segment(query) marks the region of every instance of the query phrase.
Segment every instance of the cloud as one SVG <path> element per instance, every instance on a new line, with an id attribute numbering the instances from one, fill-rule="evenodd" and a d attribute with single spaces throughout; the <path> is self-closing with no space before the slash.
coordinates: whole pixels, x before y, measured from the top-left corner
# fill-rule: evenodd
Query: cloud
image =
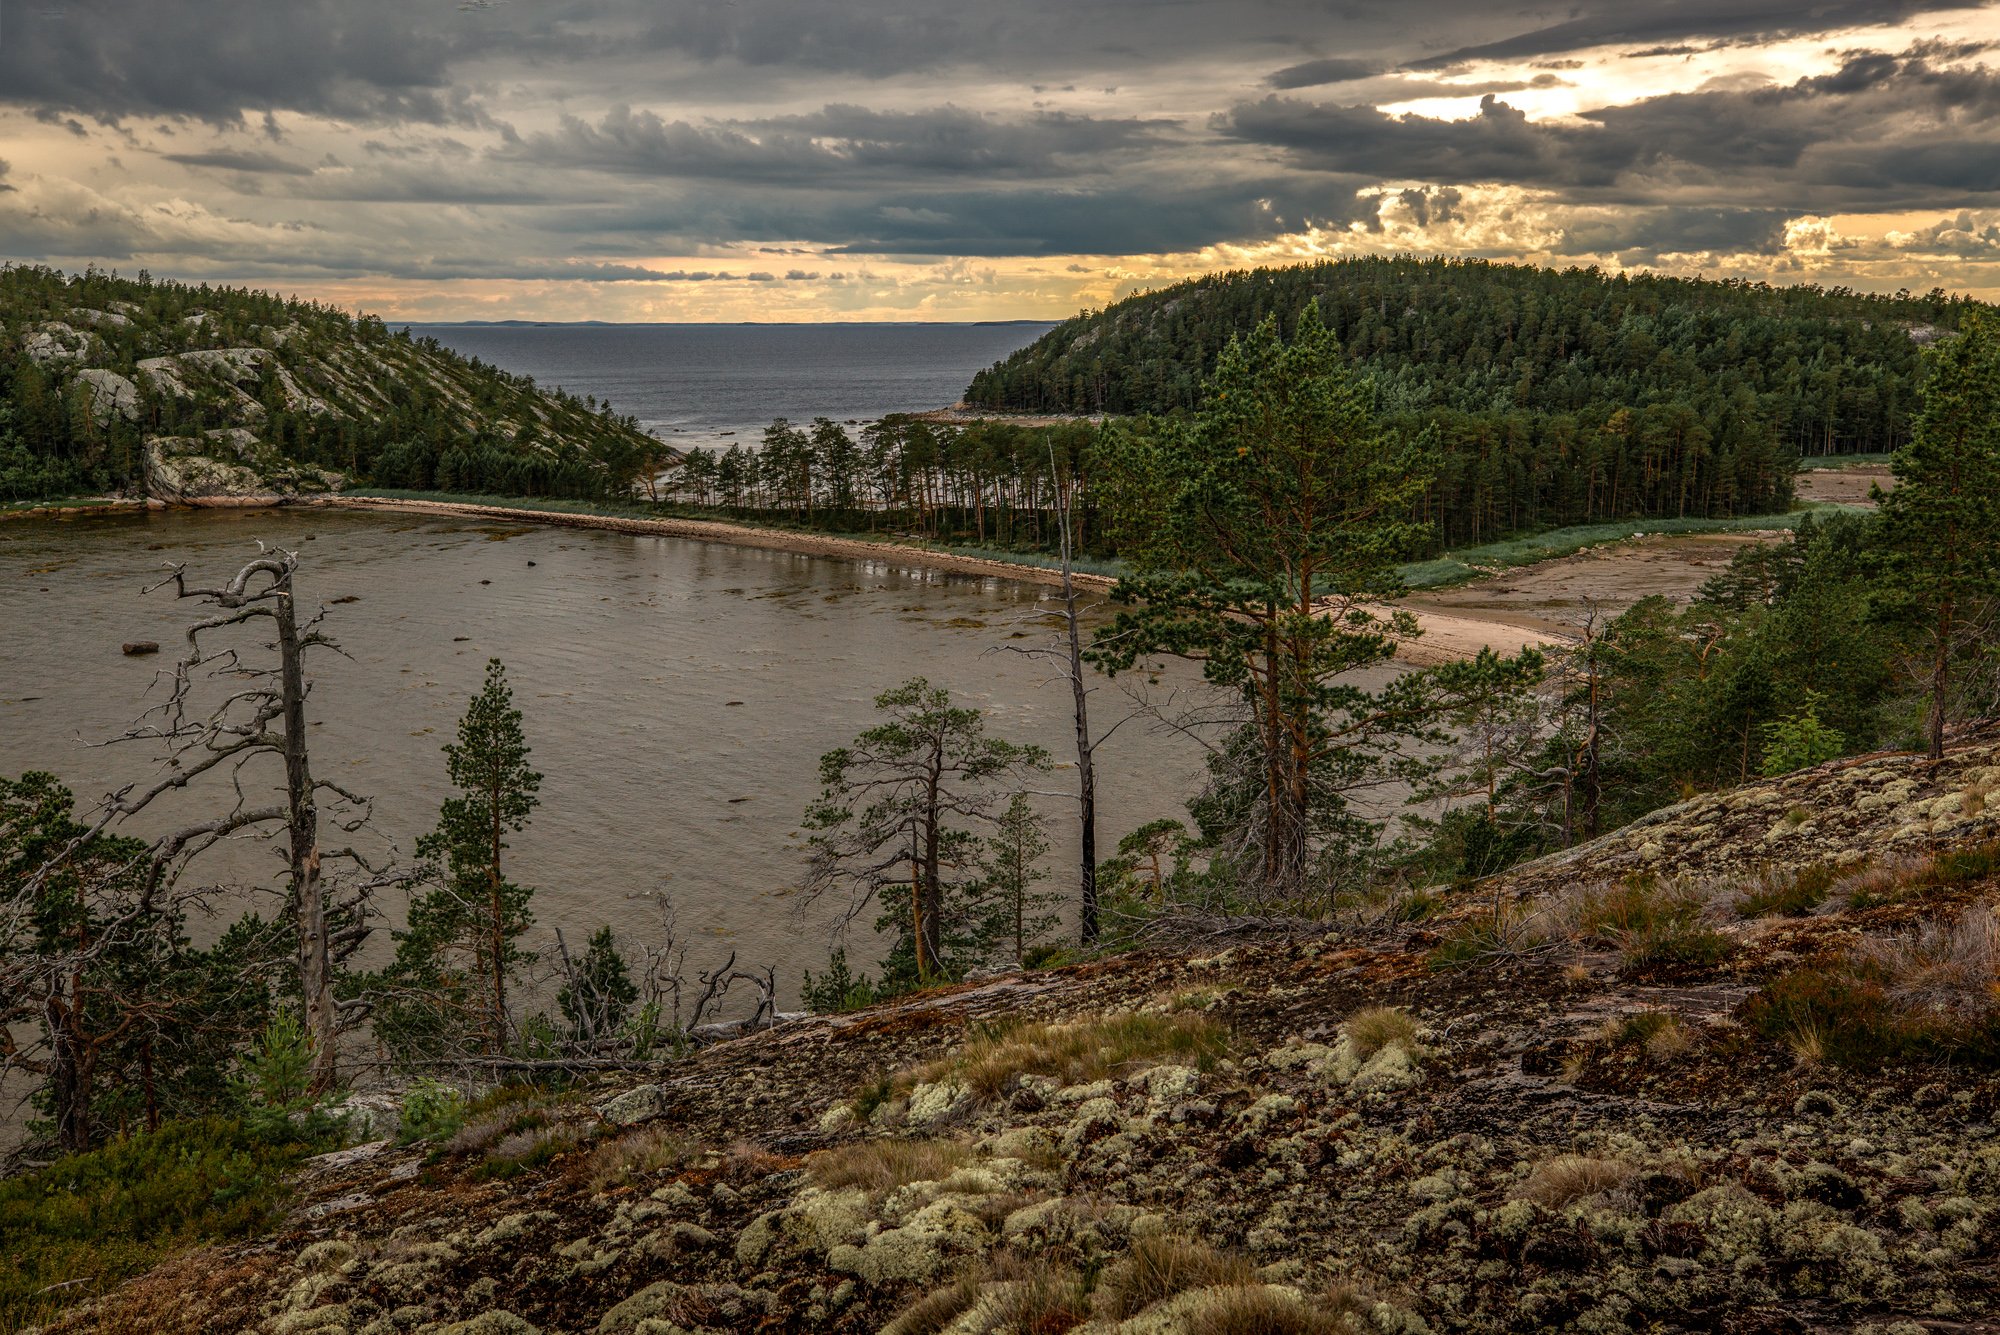
<path id="1" fill-rule="evenodd" d="M 1978 194 L 2000 193 L 2000 77 L 1986 67 L 1940 68 L 1924 60 L 1873 52 L 1853 54 L 1836 72 L 1783 85 L 1668 94 L 1586 112 L 1572 121 L 1537 121 L 1490 93 L 1474 116 L 1461 120 L 1384 113 L 1371 106 L 1318 103 L 1274 94 L 1236 106 L 1213 121 L 1218 134 L 1279 150 L 1292 165 L 1319 171 L 1450 183 L 1499 182 L 1642 201 L 1647 193 L 1708 189 L 1750 200 L 1815 207 L 1864 196 L 1893 199 L 1922 197 L 1939 190 Z"/>
<path id="2" fill-rule="evenodd" d="M 1266 262 L 1369 247 L 1751 270 L 1758 264 L 1933 265 L 1925 284 L 1986 262 L 2000 182 L 2000 82 L 1981 62 L 2000 40 L 2000 6 L 1936 17 L 1946 0 L 1533 0 L 1405 0 L 1397 6 L 1274 0 L 1247 6 L 1128 0 L 1025 0 L 986 9 L 927 0 L 601 0 L 461 9 L 445 0 L 209 0 L 192 10 L 147 0 L 54 0 L 8 11 L 0 56 L 0 132 L 15 169 L 0 175 L 0 246 L 19 258 L 141 258 L 157 271 L 270 278 L 296 288 L 322 277 L 561 286 L 606 303 L 684 299 L 704 311 L 800 297 L 844 254 L 851 287 L 902 293 L 1011 268 L 1049 313 L 1125 281 L 1167 281 L 1180 265 Z M 1889 242 L 1819 247 L 1803 220 L 1890 211 L 1940 220 Z M 1469 114 L 1396 115 L 1381 108 L 1419 102 Z"/>
<path id="3" fill-rule="evenodd" d="M 6 40 L 0 42 L 0 98 L 17 105 L 111 120 L 132 116 L 181 116 L 218 123 L 238 123 L 246 112 L 289 109 L 360 118 L 435 122 L 475 118 L 468 90 L 453 84 L 453 66 L 468 44 L 431 16 L 437 8 L 387 0 L 204 0 L 198 11 L 142 0 L 77 0 L 61 6 L 13 6 L 6 12 Z"/>
<path id="4" fill-rule="evenodd" d="M 1413 68 L 1447 68 L 1476 60 L 1505 61 L 1620 44 L 1685 46 L 1687 39 L 1753 39 L 1765 42 L 1793 36 L 1889 22 L 1929 12 L 1963 8 L 1965 0 L 1648 0 L 1647 4 L 1608 0 L 1564 21 L 1491 41 L 1461 47 L 1414 63 Z"/>
<path id="5" fill-rule="evenodd" d="M 1328 58 L 1292 65 L 1276 71 L 1265 80 L 1272 88 L 1291 89 L 1358 81 L 1384 72 L 1377 62 L 1356 59 Z"/>
<path id="6" fill-rule="evenodd" d="M 655 177 L 714 179 L 806 185 L 833 183 L 848 189 L 889 175 L 914 176 L 1047 177 L 1074 173 L 1113 155 L 1151 146 L 1174 128 L 1166 123 L 1133 118 L 1108 119 L 1049 112 L 1013 117 L 990 116 L 949 105 L 919 112 L 885 111 L 838 103 L 814 113 L 752 120 L 691 122 L 665 119 L 653 111 L 616 105 L 596 122 L 565 116 L 558 130 L 518 139 L 505 150 L 507 156 L 539 163 Z"/>
<path id="7" fill-rule="evenodd" d="M 167 154 L 162 155 L 166 160 L 184 165 L 247 173 L 295 176 L 310 176 L 314 172 L 311 167 L 282 159 L 274 155 L 259 152 L 216 151 L 201 153 Z"/>

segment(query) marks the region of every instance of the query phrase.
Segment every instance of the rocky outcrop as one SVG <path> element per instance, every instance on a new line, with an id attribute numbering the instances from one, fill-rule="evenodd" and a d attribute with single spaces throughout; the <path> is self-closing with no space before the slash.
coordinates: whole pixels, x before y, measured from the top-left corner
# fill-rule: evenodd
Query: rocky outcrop
<path id="1" fill-rule="evenodd" d="M 1920 855 L 1940 843 L 2000 837 L 2000 727 L 1962 734 L 1939 765 L 1918 764 L 1907 752 L 1844 759 L 1776 779 L 1700 796 L 1650 814 L 1603 837 L 1523 867 L 1505 878 L 1521 892 L 1556 888 L 1581 874 L 1608 880 L 1635 873 L 1710 877 L 1825 864 L 1852 864 L 1896 854 Z"/>
<path id="2" fill-rule="evenodd" d="M 44 321 L 23 340 L 22 349 L 30 361 L 43 366 L 86 360 L 91 354 L 95 340 L 88 332 L 78 330 L 64 321 Z"/>
<path id="3" fill-rule="evenodd" d="M 136 421 L 139 416 L 139 393 L 137 385 L 131 380 L 110 370 L 89 367 L 76 373 L 78 381 L 86 386 L 90 397 L 90 410 L 94 421 L 101 427 L 115 420 Z"/>
<path id="4" fill-rule="evenodd" d="M 204 507 L 235 505 L 326 494 L 337 490 L 342 481 L 340 475 L 285 459 L 245 428 L 212 429 L 197 437 L 153 437 L 146 442 L 147 494 L 165 503 Z"/>

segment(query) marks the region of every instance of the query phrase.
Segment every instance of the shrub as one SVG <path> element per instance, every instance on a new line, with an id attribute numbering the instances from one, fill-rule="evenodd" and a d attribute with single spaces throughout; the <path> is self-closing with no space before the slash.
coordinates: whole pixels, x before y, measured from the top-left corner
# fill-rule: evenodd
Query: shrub
<path id="1" fill-rule="evenodd" d="M 1879 968 L 1887 997 L 1899 1005 L 1965 1019 L 1986 1014 L 1994 1008 L 1996 981 L 2000 981 L 2000 920 L 1990 905 L 1981 903 L 1964 911 L 1954 923 L 1939 918 L 1926 921 L 1908 934 L 1869 944 L 1862 953 Z"/>
<path id="2" fill-rule="evenodd" d="M 275 1142 L 260 1136 L 243 1120 L 210 1118 L 164 1124 L 158 1131 L 126 1138 L 89 1153 L 66 1157 L 33 1174 L 0 1182 L 0 1283 L 0 1329 L 17 1329 L 39 1322 L 66 1305 L 96 1297 L 181 1247 L 250 1235 L 275 1222 L 289 1193 L 287 1172 L 316 1147 L 289 1135 Z"/>
<path id="3" fill-rule="evenodd" d="M 1583 934 L 1619 950 L 1629 966 L 1640 968 L 1663 965 L 1712 965 L 1726 958 L 1734 947 L 1729 938 L 1707 926 L 1703 919 L 1706 902 L 1686 887 L 1666 885 L 1651 877 L 1631 877 L 1612 890 L 1587 898 L 1580 907 L 1579 927 Z"/>
<path id="4" fill-rule="evenodd" d="M 1745 1016 L 1758 1032 L 1788 1044 L 1804 1065 L 1826 1060 L 1846 1066 L 1873 1066 L 1929 1048 L 1927 1040 L 1890 1003 L 1875 970 L 1847 965 L 1830 968 L 1802 968 L 1778 977 L 1748 1003 Z"/>
<path id="5" fill-rule="evenodd" d="M 1473 964 L 1491 958 L 1516 957 L 1550 944 L 1549 925 L 1541 914 L 1513 905 L 1502 904 L 1453 925 L 1429 954 L 1428 963 L 1434 972 Z"/>
<path id="6" fill-rule="evenodd" d="M 1098 1314 L 1116 1319 L 1129 1318 L 1157 1302 L 1189 1290 L 1222 1286 L 1247 1286 L 1257 1283 L 1256 1270 L 1244 1256 L 1220 1251 L 1197 1240 L 1158 1235 L 1136 1239 L 1127 1253 L 1104 1270 L 1094 1299 Z"/>
<path id="7" fill-rule="evenodd" d="M 506 1180 L 526 1171 L 543 1166 L 577 1147 L 577 1139 L 572 1132 L 560 1127 L 538 1126 L 506 1136 L 494 1145 L 474 1173 L 475 1178 L 483 1180 Z"/>
<path id="8" fill-rule="evenodd" d="M 1060 1335 L 1087 1320 L 1091 1308 L 1081 1276 L 1068 1268 L 1045 1261 L 1024 1262 L 1005 1255 L 992 1266 L 992 1280 L 1000 1285 L 993 1298 L 994 1332 L 1022 1332 L 1026 1335 Z"/>
<path id="9" fill-rule="evenodd" d="M 1939 853 L 1932 863 L 1929 882 L 1940 887 L 1954 887 L 1973 883 L 2000 875 L 2000 839 Z"/>
<path id="10" fill-rule="evenodd" d="M 1636 1043 L 1644 1049 L 1649 1056 L 1659 1060 L 1670 1060 L 1686 1054 L 1697 1045 L 1698 1040 L 1691 1030 L 1669 1011 L 1642 1011 L 1607 1020 L 1602 1037 L 1605 1042 L 1615 1047 Z"/>
<path id="11" fill-rule="evenodd" d="M 1209 1069 L 1227 1050 L 1227 1029 L 1217 1021 L 1195 1012 L 1171 1014 L 1125 1013 L 1070 1023 L 1019 1023 L 979 1029 L 957 1052 L 907 1072 L 896 1082 L 903 1087 L 949 1079 L 962 1084 L 978 1099 L 992 1099 L 1025 1074 L 1042 1074 L 1066 1084 L 1094 1081 L 1167 1060 Z"/>
<path id="12" fill-rule="evenodd" d="M 883 1329 L 880 1335 L 938 1335 L 974 1306 L 979 1297 L 983 1272 L 975 1271 L 958 1277 L 945 1287 L 921 1296 Z"/>
<path id="13" fill-rule="evenodd" d="M 1763 725 L 1765 748 L 1761 769 L 1765 776 L 1777 776 L 1812 767 L 1840 757 L 1847 751 L 1847 739 L 1843 733 L 1823 723 L 1818 716 L 1818 707 L 1824 698 L 1819 692 L 1807 689 L 1802 709 L 1786 718 Z"/>
<path id="14" fill-rule="evenodd" d="M 801 1001 L 808 1010 L 818 1013 L 843 1013 L 864 1008 L 883 998 L 883 994 L 868 976 L 854 974 L 849 966 L 844 947 L 831 950 L 827 970 L 816 976 L 809 969 L 802 972 Z"/>
<path id="15" fill-rule="evenodd" d="M 455 1135 L 464 1124 L 466 1110 L 463 1098 L 455 1088 L 430 1079 L 421 1079 L 406 1092 L 401 1105 L 397 1142 L 405 1145 L 424 1140 L 443 1140 Z"/>
<path id="16" fill-rule="evenodd" d="M 982 1295 L 989 1295 L 977 1335 L 1059 1335 L 1082 1323 L 1090 1315 L 1083 1280 L 1073 1269 L 1044 1260 L 1028 1260 L 1003 1252 L 915 1301 L 884 1329 L 882 1335 L 938 1335 L 979 1305 Z"/>

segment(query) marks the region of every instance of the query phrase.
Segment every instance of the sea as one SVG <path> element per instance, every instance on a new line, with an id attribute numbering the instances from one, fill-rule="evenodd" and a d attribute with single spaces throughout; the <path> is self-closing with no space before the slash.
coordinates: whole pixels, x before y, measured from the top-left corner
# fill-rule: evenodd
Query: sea
<path id="1" fill-rule="evenodd" d="M 1049 322 L 942 323 L 644 324 L 503 322 L 408 325 L 414 334 L 432 337 L 455 351 L 577 395 L 595 397 L 680 448 L 754 444 L 775 417 L 803 423 L 821 415 L 854 425 L 892 413 L 947 408 L 958 402 L 974 374 L 1030 343 L 1054 326 Z"/>

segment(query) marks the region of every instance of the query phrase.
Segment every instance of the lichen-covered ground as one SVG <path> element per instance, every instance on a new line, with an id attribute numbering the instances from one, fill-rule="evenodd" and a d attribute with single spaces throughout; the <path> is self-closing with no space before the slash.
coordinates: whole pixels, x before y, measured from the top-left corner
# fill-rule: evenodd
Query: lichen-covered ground
<path id="1" fill-rule="evenodd" d="M 2000 1152 L 1993 1071 L 1919 1058 L 1845 1069 L 1759 1029 L 1745 1007 L 1780 972 L 1929 918 L 1984 912 L 1990 874 L 1822 904 L 1792 916 L 1717 918 L 1721 957 L 1665 967 L 1581 940 L 1547 940 L 1438 971 L 1432 953 L 1469 908 L 1591 876 L 1588 858 L 1526 871 L 1420 924 L 1350 927 L 1185 954 L 1146 954 L 975 985 L 717 1046 L 641 1085 L 632 1075 L 491 1115 L 445 1151 L 368 1146 L 317 1163 L 284 1230 L 264 1241 L 185 1257 L 59 1325 L 60 1330 L 501 1335 L 537 1330 L 662 1335 L 707 1331 L 1320 1331 L 2000 1331 Z M 1921 820 L 1931 853 L 1987 834 L 1983 792 L 1995 754 L 1982 742 L 1939 771 L 1906 758 L 1786 780 L 1652 826 L 1599 852 L 1614 873 L 1691 850 L 1705 876 L 1766 874 L 1795 829 L 1811 820 L 1822 858 L 1904 846 Z M 1146 1290 L 1131 1275 L 1168 1238 L 1201 1244 L 1212 1261 Z"/>

